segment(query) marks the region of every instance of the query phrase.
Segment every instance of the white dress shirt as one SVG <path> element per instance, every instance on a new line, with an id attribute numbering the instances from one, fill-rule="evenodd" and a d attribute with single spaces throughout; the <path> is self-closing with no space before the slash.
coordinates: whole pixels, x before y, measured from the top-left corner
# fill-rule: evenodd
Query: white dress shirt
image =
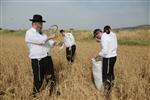
<path id="1" fill-rule="evenodd" d="M 51 56 L 50 51 L 50 47 L 52 47 L 54 45 L 54 41 L 52 40 L 48 40 L 47 42 L 47 35 L 45 34 L 40 34 L 40 33 L 35 30 L 37 29 L 32 28 L 30 29 L 26 32 L 25 39 L 26 42 L 29 49 L 29 57 L 32 59 L 39 59 L 43 58 L 47 56 Z"/>
<path id="2" fill-rule="evenodd" d="M 64 45 L 67 47 L 72 47 L 70 46 L 75 45 L 75 40 L 74 36 L 70 33 L 65 33 L 64 40 Z"/>
<path id="3" fill-rule="evenodd" d="M 111 34 L 103 33 L 103 34 L 101 38 L 101 43 L 102 49 L 99 54 L 101 56 L 107 58 L 113 57 L 117 56 L 117 38 L 115 33 L 111 32 L 109 33 Z"/>

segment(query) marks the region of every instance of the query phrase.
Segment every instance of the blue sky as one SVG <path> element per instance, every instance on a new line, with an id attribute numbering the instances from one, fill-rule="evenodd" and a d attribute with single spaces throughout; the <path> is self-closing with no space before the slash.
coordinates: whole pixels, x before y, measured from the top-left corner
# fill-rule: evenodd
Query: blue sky
<path id="1" fill-rule="evenodd" d="M 41 14 L 46 21 L 47 21 L 44 25 L 45 29 L 52 25 L 56 24 L 61 28 L 68 28 L 85 29 L 102 28 L 106 25 L 110 25 L 114 28 L 121 27 L 125 27 L 141 25 L 146 24 L 150 24 L 150 0 L 0 0 L 1 8 L 0 7 L 1 15 L 0 14 L 1 20 L 0 27 L 4 28 L 17 29 L 21 28 L 22 29 L 26 29 L 31 27 L 31 23 L 28 19 L 32 18 L 34 13 L 35 14 Z"/>

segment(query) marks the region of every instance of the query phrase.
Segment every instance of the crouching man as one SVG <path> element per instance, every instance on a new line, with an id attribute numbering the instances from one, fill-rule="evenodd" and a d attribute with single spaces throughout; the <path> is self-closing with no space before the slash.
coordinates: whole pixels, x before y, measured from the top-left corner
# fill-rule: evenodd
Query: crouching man
<path id="1" fill-rule="evenodd" d="M 46 78 L 46 82 L 53 81 L 53 84 L 51 84 L 50 92 L 51 94 L 55 86 L 55 78 L 54 73 L 53 62 L 51 56 L 50 50 L 50 46 L 52 46 L 56 43 L 52 40 L 56 37 L 54 35 L 48 36 L 47 35 L 42 33 L 43 24 L 45 21 L 43 20 L 41 15 L 34 15 L 32 20 L 31 18 L 30 21 L 32 21 L 32 28 L 31 28 L 27 31 L 25 36 L 25 40 L 29 49 L 29 56 L 31 60 L 33 75 L 34 75 L 33 82 L 34 85 L 33 90 L 33 96 L 36 96 L 40 91 L 40 89 L 42 85 L 44 78 L 44 77 Z"/>
<path id="2" fill-rule="evenodd" d="M 109 26 L 105 26 L 104 28 L 104 32 L 103 32 L 99 29 L 95 29 L 93 33 L 94 33 L 94 38 L 101 39 L 101 42 L 100 42 L 102 49 L 97 57 L 100 56 L 103 58 L 102 67 L 102 77 L 105 89 L 109 91 L 107 92 L 111 92 L 111 87 L 113 86 L 113 82 L 115 79 L 114 71 L 114 67 L 116 62 L 117 56 L 117 39 L 116 34 L 111 31 L 111 27 Z"/>

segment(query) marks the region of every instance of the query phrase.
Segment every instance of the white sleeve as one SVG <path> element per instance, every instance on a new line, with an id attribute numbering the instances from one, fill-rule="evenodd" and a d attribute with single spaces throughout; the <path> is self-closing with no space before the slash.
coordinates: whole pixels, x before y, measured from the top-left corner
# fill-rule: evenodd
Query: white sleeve
<path id="1" fill-rule="evenodd" d="M 108 42 L 105 38 L 101 40 L 102 48 L 102 49 L 99 54 L 101 57 L 102 55 L 102 57 L 107 55 L 108 53 Z"/>
<path id="2" fill-rule="evenodd" d="M 27 31 L 26 33 L 25 40 L 27 42 L 35 44 L 45 44 L 45 43 L 47 40 L 47 36 L 46 35 L 40 36 L 39 36 L 35 34 L 33 34 Z"/>
<path id="3" fill-rule="evenodd" d="M 118 43 L 116 33 L 114 39 L 115 37 L 115 43 L 116 49 L 118 47 Z"/>

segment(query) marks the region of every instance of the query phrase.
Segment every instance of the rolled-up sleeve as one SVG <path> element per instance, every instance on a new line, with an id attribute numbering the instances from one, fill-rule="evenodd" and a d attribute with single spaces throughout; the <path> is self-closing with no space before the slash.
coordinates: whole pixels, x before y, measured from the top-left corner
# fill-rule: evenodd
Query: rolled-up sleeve
<path id="1" fill-rule="evenodd" d="M 41 36 L 36 34 L 29 31 L 26 32 L 25 41 L 27 42 L 37 44 L 45 44 L 45 43 L 47 40 L 47 36 L 45 35 Z"/>

